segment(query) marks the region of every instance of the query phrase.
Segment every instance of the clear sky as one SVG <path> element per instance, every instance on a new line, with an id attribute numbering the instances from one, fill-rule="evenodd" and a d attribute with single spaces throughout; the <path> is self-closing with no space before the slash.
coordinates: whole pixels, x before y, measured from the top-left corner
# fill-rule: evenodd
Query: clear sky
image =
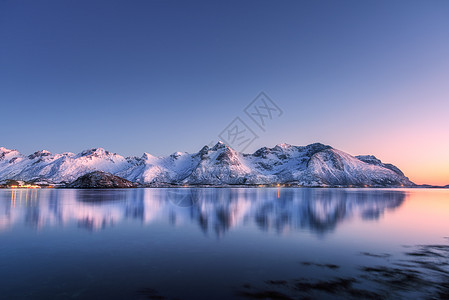
<path id="1" fill-rule="evenodd" d="M 99 147 L 125 155 L 141 155 L 144 151 L 158 156 L 178 151 L 194 152 L 214 140 L 235 117 L 240 117 L 259 137 L 245 151 L 252 152 L 260 147 L 286 143 L 297 145 L 321 142 L 355 155 L 372 153 L 384 161 L 396 164 L 416 183 L 449 184 L 449 1 L 171 1 L 167 0 L 149 1 L 52 1 L 0 0 L 0 145 L 27 154 L 43 148 L 53 152 L 78 152 L 86 148 Z M 263 133 L 244 113 L 244 109 L 263 90 L 283 111 L 282 115 L 269 121 Z"/>

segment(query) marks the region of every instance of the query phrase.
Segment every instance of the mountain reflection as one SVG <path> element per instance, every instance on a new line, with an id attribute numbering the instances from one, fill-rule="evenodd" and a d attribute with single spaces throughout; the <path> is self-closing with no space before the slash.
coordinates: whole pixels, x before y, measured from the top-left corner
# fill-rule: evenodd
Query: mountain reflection
<path id="1" fill-rule="evenodd" d="M 0 190 L 0 231 L 16 226 L 24 226 L 38 229 L 48 226 L 76 226 L 93 231 L 113 226 L 119 226 L 123 221 L 136 220 L 144 224 L 163 222 L 176 226 L 191 224 L 197 225 L 202 232 L 220 237 L 234 227 L 254 225 L 261 230 L 281 233 L 298 230 L 306 230 L 321 235 L 332 231 L 337 225 L 350 218 L 360 218 L 364 220 L 377 220 L 385 211 L 397 208 L 405 201 L 407 193 L 399 190 L 351 189 L 301 189 L 285 188 L 281 189 L 225 188 L 181 188 L 173 189 L 89 190 Z"/>

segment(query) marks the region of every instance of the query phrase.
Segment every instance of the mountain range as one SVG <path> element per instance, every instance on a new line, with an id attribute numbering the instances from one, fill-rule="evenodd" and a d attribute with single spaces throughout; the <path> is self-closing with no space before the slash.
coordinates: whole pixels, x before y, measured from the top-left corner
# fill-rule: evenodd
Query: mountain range
<path id="1" fill-rule="evenodd" d="M 223 143 L 219 142 L 212 147 L 205 146 L 196 153 L 177 152 L 167 156 L 158 157 L 145 153 L 140 157 L 124 157 L 101 148 L 88 149 L 77 154 L 71 153 L 53 154 L 43 149 L 27 156 L 16 151 L 0 147 L 0 182 L 11 179 L 37 183 L 58 184 L 69 184 L 84 175 L 97 171 L 107 172 L 142 186 L 193 185 L 262 185 L 285 184 L 297 186 L 367 186 L 378 187 L 415 186 L 399 168 L 391 164 L 386 164 L 372 155 L 354 156 L 326 145 L 316 143 L 305 146 L 296 146 L 285 144 L 279 144 L 272 148 L 264 147 L 251 154 L 239 153 Z"/>

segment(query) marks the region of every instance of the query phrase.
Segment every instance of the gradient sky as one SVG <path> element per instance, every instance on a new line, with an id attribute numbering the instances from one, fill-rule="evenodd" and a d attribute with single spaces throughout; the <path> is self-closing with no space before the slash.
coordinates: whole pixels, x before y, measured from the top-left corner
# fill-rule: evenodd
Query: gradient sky
<path id="1" fill-rule="evenodd" d="M 252 152 L 260 147 L 286 143 L 297 145 L 321 142 L 355 155 L 372 153 L 384 161 L 396 164 L 416 183 L 449 184 L 449 1 L 161 1 L 32 1 L 0 0 L 0 88 L 1 118 L 0 145 L 27 154 L 43 148 L 53 152 L 78 152 L 86 148 L 99 147 L 125 155 L 141 155 L 144 151 L 158 156 L 178 151 L 194 152 L 218 138 L 218 134 L 236 117 L 240 116 L 260 136 L 245 152 Z M 285 113 L 270 123 L 265 132 L 260 131 L 242 111 L 261 91 L 265 91 Z"/>

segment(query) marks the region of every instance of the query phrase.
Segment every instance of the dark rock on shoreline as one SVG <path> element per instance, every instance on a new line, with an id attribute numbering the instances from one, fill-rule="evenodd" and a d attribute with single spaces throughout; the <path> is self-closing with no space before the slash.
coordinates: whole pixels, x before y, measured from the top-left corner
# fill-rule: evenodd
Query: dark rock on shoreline
<path id="1" fill-rule="evenodd" d="M 133 188 L 138 186 L 135 183 L 109 173 L 104 172 L 100 171 L 95 171 L 82 176 L 81 176 L 71 183 L 65 187 L 72 188 Z"/>

